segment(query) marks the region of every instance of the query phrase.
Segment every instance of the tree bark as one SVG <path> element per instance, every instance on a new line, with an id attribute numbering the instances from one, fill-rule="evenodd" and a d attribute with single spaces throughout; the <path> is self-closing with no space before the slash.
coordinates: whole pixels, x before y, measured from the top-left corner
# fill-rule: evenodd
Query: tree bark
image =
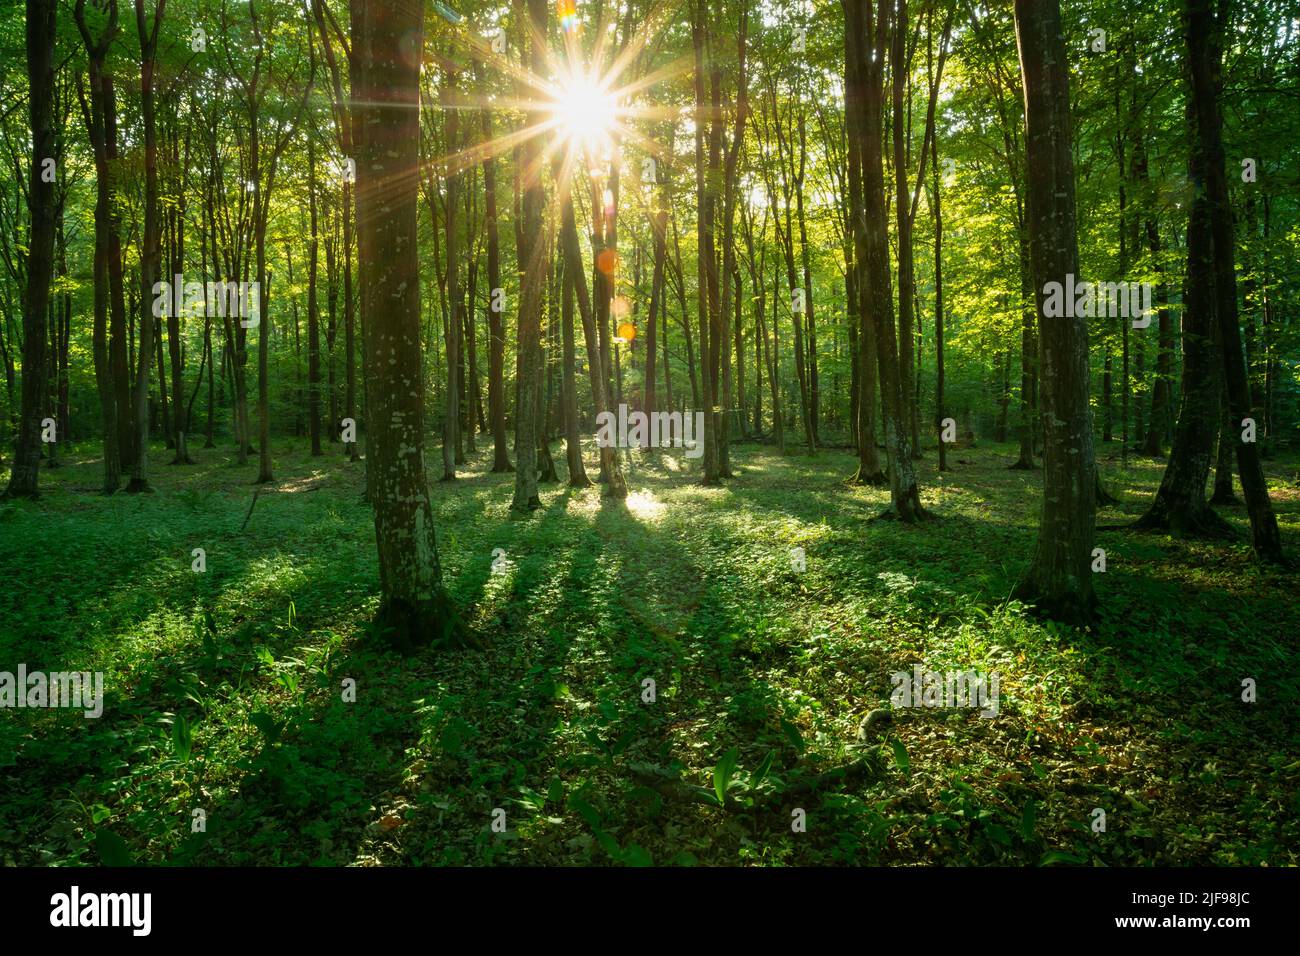
<path id="1" fill-rule="evenodd" d="M 56 157 L 53 103 L 55 77 L 54 58 L 56 15 L 56 0 L 26 0 L 26 49 L 29 85 L 29 120 L 33 146 L 29 171 L 28 206 L 31 219 L 28 247 L 26 286 L 23 297 L 23 330 L 21 408 L 19 434 L 5 497 L 37 497 L 44 398 L 48 374 L 46 322 L 53 271 L 57 200 L 53 177 L 48 176 L 45 161 Z"/>
<path id="2" fill-rule="evenodd" d="M 377 621 L 389 642 L 402 651 L 435 642 L 464 642 L 469 636 L 444 588 L 424 464 L 423 384 L 421 351 L 417 211 L 419 172 L 419 57 L 409 54 L 422 48 L 423 10 L 419 5 L 382 5 L 353 0 L 352 11 L 353 54 L 357 68 L 352 107 L 362 133 L 357 148 L 357 207 L 359 275 L 363 314 L 369 337 L 365 357 L 371 411 L 368 471 L 373 474 L 372 494 L 382 595 Z"/>
<path id="3" fill-rule="evenodd" d="M 537 136 L 531 136 L 522 143 L 520 158 L 524 175 L 521 226 L 525 241 L 519 248 L 521 283 L 517 339 L 520 373 L 515 423 L 517 464 L 511 510 L 525 514 L 539 507 L 537 456 L 538 430 L 541 424 L 537 400 L 540 371 L 538 365 L 541 353 L 540 334 L 543 297 L 549 270 L 543 236 L 545 195 L 541 175 L 542 152 Z M 546 0 L 527 0 L 531 39 L 527 62 L 534 75 L 541 75 L 544 68 Z"/>
<path id="4" fill-rule="evenodd" d="M 1215 303 L 1228 407 L 1233 430 L 1243 429 L 1252 415 L 1252 399 L 1239 327 L 1235 274 L 1235 236 L 1226 177 L 1221 114 L 1218 100 L 1222 84 L 1221 71 L 1222 47 L 1228 10 L 1225 0 L 1220 0 L 1218 17 L 1213 12 L 1210 0 L 1186 0 L 1185 27 L 1191 82 L 1191 99 L 1195 113 L 1195 138 L 1206 160 L 1206 186 L 1213 250 Z M 1285 564 L 1280 535 L 1262 467 L 1257 440 L 1244 440 L 1240 434 L 1234 435 L 1240 481 L 1250 520 L 1254 550 L 1261 560 Z"/>
<path id="5" fill-rule="evenodd" d="M 1091 571 L 1096 503 L 1092 424 L 1089 403 L 1089 362 L 1086 321 L 1084 317 L 1045 317 L 1046 283 L 1065 283 L 1067 274 L 1079 275 L 1069 89 L 1070 62 L 1066 55 L 1058 0 L 1015 0 L 1015 20 L 1024 95 L 1026 139 L 1026 200 L 1030 253 L 1038 316 L 1044 455 L 1044 499 L 1038 538 L 1031 564 L 1013 593 L 1052 618 L 1078 623 L 1092 618 L 1096 604 Z"/>

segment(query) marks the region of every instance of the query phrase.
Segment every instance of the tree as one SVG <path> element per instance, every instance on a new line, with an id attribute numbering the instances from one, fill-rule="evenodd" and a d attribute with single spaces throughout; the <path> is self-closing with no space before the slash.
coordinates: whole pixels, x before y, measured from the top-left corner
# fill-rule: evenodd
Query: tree
<path id="1" fill-rule="evenodd" d="M 5 497 L 37 497 L 43 410 L 48 372 L 46 321 L 54 263 L 57 200 L 51 166 L 56 151 L 53 107 L 56 0 L 26 0 L 26 48 L 29 89 L 29 121 L 33 138 L 27 197 L 31 223 L 25 288 L 23 298 L 23 370 L 19 435 Z"/>
<path id="2" fill-rule="evenodd" d="M 161 253 L 161 236 L 158 171 L 158 143 L 155 106 L 155 72 L 159 34 L 167 0 L 156 0 L 151 24 L 145 13 L 145 0 L 135 0 L 136 25 L 140 46 L 141 82 L 141 112 L 144 130 L 144 221 L 141 241 L 139 333 L 134 397 L 135 439 L 131 479 L 126 489 L 129 494 L 151 491 L 148 479 L 149 405 L 149 377 L 155 343 L 154 286 L 160 271 Z"/>
<path id="3" fill-rule="evenodd" d="M 910 523 L 925 519 L 914 469 L 905 402 L 899 370 L 898 347 L 889 277 L 888 233 L 882 155 L 883 70 L 889 34 L 889 1 L 879 0 L 874 20 L 867 0 L 855 0 L 859 10 L 851 20 L 861 31 L 856 41 L 858 50 L 873 50 L 864 70 L 858 120 L 863 165 L 864 223 L 865 238 L 862 262 L 867 278 L 863 310 L 875 339 L 892 506 L 883 515 Z"/>
<path id="4" fill-rule="evenodd" d="M 852 481 L 872 485 L 886 485 L 887 479 L 881 466 L 876 442 L 878 381 L 875 333 L 867 300 L 868 280 L 865 270 L 868 248 L 862 165 L 862 128 L 866 91 L 867 58 L 863 46 L 865 35 L 863 4 L 854 0 L 841 0 L 845 18 L 845 121 L 847 145 L 848 219 L 852 241 L 852 259 L 847 263 L 846 292 L 850 299 L 848 314 L 857 320 L 856 338 L 857 352 L 852 358 L 856 366 L 858 385 L 854 407 L 849 411 L 856 423 L 856 443 L 859 465 Z"/>
<path id="5" fill-rule="evenodd" d="M 381 600 L 377 621 L 391 643 L 404 650 L 430 643 L 464 643 L 470 636 L 444 587 L 425 469 L 417 212 L 419 173 L 419 80 L 424 11 L 420 5 L 354 1 L 350 12 L 358 82 L 352 86 L 352 108 L 363 133 L 356 145 L 358 256 L 363 315 L 369 338 L 365 352 L 368 408 L 372 411 L 368 468 L 373 474 L 372 498 L 379 563 Z"/>
<path id="6" fill-rule="evenodd" d="M 1014 594 L 1053 618 L 1078 622 L 1090 618 L 1096 605 L 1091 576 L 1096 488 L 1091 411 L 1089 405 L 1089 365 L 1086 320 L 1083 316 L 1047 317 L 1044 306 L 1050 282 L 1066 284 L 1066 276 L 1079 274 L 1069 87 L 1070 65 L 1066 55 L 1058 0 L 1015 0 L 1015 20 L 1024 95 L 1026 142 L 1026 200 L 1029 248 L 1038 317 L 1044 462 L 1042 515 L 1034 555 Z"/>
<path id="7" fill-rule="evenodd" d="M 118 0 L 105 0 L 99 8 L 107 19 L 97 37 L 93 35 L 85 16 L 86 0 L 77 0 L 73 14 L 88 57 L 89 106 L 82 94 L 82 106 L 96 171 L 93 355 L 103 431 L 104 490 L 108 495 L 119 489 L 123 460 L 131 447 L 121 441 L 121 417 L 127 414 L 127 406 L 119 401 L 119 385 L 124 389 L 127 383 L 117 381 L 117 346 L 121 346 L 121 361 L 125 372 L 125 356 L 120 223 L 114 206 L 111 161 L 116 158 L 116 111 L 112 75 L 107 66 L 107 55 L 118 30 Z"/>
<path id="8" fill-rule="evenodd" d="M 537 136 L 530 136 L 522 145 L 520 154 L 524 181 L 522 235 L 526 241 L 518 247 L 522 280 L 518 318 L 519 381 L 515 424 L 517 465 L 512 510 L 525 514 L 539 507 L 537 463 L 538 430 L 541 425 L 537 398 L 540 384 L 541 328 L 543 297 L 549 270 L 543 233 L 545 194 L 542 179 L 542 151 Z M 531 39 L 527 61 L 535 76 L 541 74 L 545 60 L 545 0 L 526 0 Z"/>
<path id="9" fill-rule="evenodd" d="M 1233 430 L 1247 427 L 1247 420 L 1253 422 L 1251 396 L 1238 319 L 1235 267 L 1235 234 L 1226 178 L 1221 115 L 1218 98 L 1222 84 L 1221 73 L 1222 46 L 1228 13 L 1227 0 L 1219 0 L 1217 17 L 1212 10 L 1211 0 L 1187 0 L 1184 21 L 1191 86 L 1191 101 L 1195 117 L 1194 140 L 1206 164 L 1206 186 L 1213 254 L 1213 274 L 1215 310 L 1224 371 L 1224 384 Z M 1251 523 L 1254 550 L 1259 558 L 1276 563 L 1284 563 L 1280 534 L 1262 468 L 1257 441 L 1242 439 L 1235 442 L 1240 480 Z"/>
<path id="10" fill-rule="evenodd" d="M 491 110 L 486 108 L 482 112 L 482 125 L 485 148 L 482 162 L 485 199 L 485 221 L 489 294 L 489 352 L 488 413 L 494 446 L 493 473 L 508 473 L 514 470 L 509 458 L 507 443 L 504 374 L 505 334 L 503 316 L 504 303 L 500 272 L 500 248 L 497 211 L 496 160 L 491 144 L 493 140 Z"/>

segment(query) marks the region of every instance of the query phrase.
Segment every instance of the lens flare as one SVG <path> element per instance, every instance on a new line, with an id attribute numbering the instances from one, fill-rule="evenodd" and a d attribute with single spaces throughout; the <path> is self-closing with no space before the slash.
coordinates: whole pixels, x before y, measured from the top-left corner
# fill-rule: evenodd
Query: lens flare
<path id="1" fill-rule="evenodd" d="M 570 76 L 555 89 L 550 106 L 550 111 L 560 137 L 572 147 L 595 152 L 607 145 L 610 135 L 617 123 L 618 111 L 617 99 L 608 88 L 594 77 L 583 73 L 576 73 Z"/>

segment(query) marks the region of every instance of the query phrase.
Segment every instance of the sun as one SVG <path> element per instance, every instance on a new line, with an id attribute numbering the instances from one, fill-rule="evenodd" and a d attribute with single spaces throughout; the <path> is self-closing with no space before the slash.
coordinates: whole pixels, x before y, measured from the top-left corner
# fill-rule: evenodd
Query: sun
<path id="1" fill-rule="evenodd" d="M 618 123 L 619 107 L 617 97 L 599 78 L 577 71 L 561 81 L 553 91 L 549 109 L 553 123 L 559 135 L 571 148 L 596 151 L 607 142 Z"/>

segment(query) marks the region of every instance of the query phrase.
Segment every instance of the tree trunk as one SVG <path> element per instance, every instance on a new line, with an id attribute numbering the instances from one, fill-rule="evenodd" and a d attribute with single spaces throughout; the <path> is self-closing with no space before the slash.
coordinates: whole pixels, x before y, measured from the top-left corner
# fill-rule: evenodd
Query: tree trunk
<path id="1" fill-rule="evenodd" d="M 603 372 L 594 317 L 582 261 L 571 194 L 566 183 L 562 182 L 558 199 L 560 206 L 560 241 L 566 272 L 571 278 L 583 327 L 587 361 L 595 411 L 597 416 L 610 411 L 606 378 Z M 604 495 L 617 498 L 626 498 L 627 490 L 615 447 L 609 445 L 600 448 L 602 474 L 606 476 Z"/>
<path id="2" fill-rule="evenodd" d="M 545 195 L 540 166 L 542 157 L 541 145 L 535 135 L 522 143 L 520 157 L 526 180 L 523 184 L 521 228 L 525 243 L 519 247 L 521 286 L 517 338 L 520 372 L 515 424 L 517 465 L 512 510 L 519 513 L 527 513 L 539 507 L 537 461 L 538 428 L 541 424 L 537 400 L 540 371 L 538 365 L 541 353 L 540 332 L 543 298 L 549 267 L 545 260 L 546 248 L 543 235 Z M 526 62 L 536 76 L 544 70 L 545 0 L 527 0 L 531 39 Z"/>
<path id="3" fill-rule="evenodd" d="M 374 475 L 372 494 L 382 595 L 377 622 L 390 643 L 403 651 L 432 642 L 463 642 L 468 635 L 444 588 L 424 464 L 417 210 L 419 175 L 419 59 L 405 54 L 422 48 L 423 12 L 420 6 L 370 4 L 355 0 L 352 5 L 353 57 L 358 61 L 352 108 L 364 133 L 357 145 L 357 209 L 360 292 L 369 339 L 366 357 L 371 409 L 368 471 Z"/>
<path id="4" fill-rule="evenodd" d="M 504 306 L 504 291 L 501 286 L 495 157 L 489 151 L 482 161 L 485 193 L 485 218 L 489 296 L 489 416 L 494 446 L 493 473 L 505 473 L 513 471 L 508 452 L 505 411 L 504 362 L 505 337 L 502 313 Z M 482 112 L 484 142 L 492 142 L 491 110 L 485 108 Z"/>
<path id="5" fill-rule="evenodd" d="M 1191 99 L 1195 113 L 1195 139 L 1206 161 L 1206 182 L 1212 237 L 1216 313 L 1224 371 L 1224 382 L 1233 430 L 1245 428 L 1252 415 L 1252 399 L 1239 328 L 1235 274 L 1235 240 L 1222 139 L 1222 118 L 1218 101 L 1221 85 L 1221 56 L 1228 7 L 1221 0 L 1219 17 L 1214 16 L 1210 0 L 1187 0 L 1185 23 L 1191 81 Z M 1280 534 L 1261 464 L 1258 443 L 1234 434 L 1241 485 L 1251 525 L 1254 550 L 1261 560 L 1284 564 Z"/>
<path id="6" fill-rule="evenodd" d="M 846 280 L 846 292 L 851 298 L 849 313 L 857 322 L 855 339 L 858 352 L 852 358 L 857 370 L 856 404 L 852 410 L 855 420 L 856 447 L 859 464 L 853 479 L 856 483 L 883 486 L 888 481 L 881 466 L 876 440 L 878 380 L 875 331 L 867 295 L 869 288 L 865 268 L 868 251 L 862 175 L 862 140 L 866 91 L 865 84 L 866 62 L 864 8 L 859 0 L 841 0 L 845 15 L 845 119 L 848 161 L 848 220 L 851 228 L 853 251 L 850 276 Z"/>
<path id="7" fill-rule="evenodd" d="M 312 456 L 323 455 L 321 440 L 321 397 L 320 326 L 319 303 L 317 292 L 319 246 L 315 151 L 312 131 L 308 130 L 308 183 L 310 226 L 309 246 L 307 315 L 308 325 L 308 425 Z"/>
<path id="8" fill-rule="evenodd" d="M 134 402 L 135 428 L 135 452 L 131 480 L 126 490 L 131 493 L 151 491 L 147 476 L 148 468 L 149 415 L 149 382 L 154 342 L 153 288 L 158 276 L 161 256 L 157 142 L 155 111 L 154 71 L 158 36 L 167 0 L 156 0 L 152 26 L 148 24 L 144 8 L 145 0 L 135 0 L 136 23 L 141 52 L 141 113 L 144 131 L 144 219 L 141 247 L 140 317 Z"/>
<path id="9" fill-rule="evenodd" d="M 106 62 L 107 52 L 116 31 L 118 11 L 116 0 L 107 3 L 108 24 L 99 38 L 92 38 L 84 17 L 85 0 L 77 0 L 74 15 L 88 55 L 89 107 L 82 101 L 96 170 L 96 192 L 93 278 L 94 294 L 93 355 L 103 434 L 104 480 L 103 491 L 110 495 L 119 488 L 121 480 L 122 452 L 119 440 L 119 410 L 110 349 L 110 281 L 109 276 L 110 234 L 116 226 L 112 198 L 113 194 L 107 138 L 108 107 Z"/>
<path id="10" fill-rule="evenodd" d="M 460 416 L 461 338 L 457 209 L 459 198 L 460 174 L 458 169 L 448 168 L 444 172 L 446 188 L 444 211 L 446 258 L 446 294 L 447 310 L 444 328 L 446 352 L 446 387 L 442 434 L 443 482 L 456 479 L 455 465 L 464 457 L 459 451 Z M 458 103 L 453 100 L 456 78 L 455 72 L 447 72 L 440 90 L 446 135 L 445 152 L 449 168 L 458 150 Z"/>
<path id="11" fill-rule="evenodd" d="M 37 497 L 43 412 L 42 405 L 48 373 L 46 323 L 53 269 L 57 203 L 53 178 L 48 176 L 45 161 L 56 156 L 53 104 L 55 73 L 53 60 L 55 44 L 56 0 L 26 0 L 26 49 L 29 84 L 29 121 L 33 146 L 29 171 L 28 206 L 31 219 L 28 247 L 26 286 L 23 298 L 23 360 L 19 435 L 5 497 Z"/>
<path id="12" fill-rule="evenodd" d="M 945 394 L 944 317 L 942 255 L 943 225 L 936 135 L 931 144 L 933 191 L 933 206 L 935 225 L 934 247 L 935 293 L 936 404 L 935 423 L 938 434 L 938 471 L 949 470 L 946 452 L 947 443 L 944 439 Z"/>
<path id="13" fill-rule="evenodd" d="M 1014 594 L 1053 618 L 1079 623 L 1092 617 L 1096 604 L 1091 573 L 1095 514 L 1095 467 L 1089 395 L 1089 362 L 1086 321 L 1084 317 L 1045 317 L 1046 284 L 1079 274 L 1069 89 L 1070 60 L 1066 57 L 1058 0 L 1015 0 L 1015 20 L 1025 104 L 1027 222 L 1039 326 L 1041 393 L 1044 445 L 1043 507 L 1037 544 L 1031 563 Z"/>
<path id="14" fill-rule="evenodd" d="M 879 0 L 874 25 L 867 0 L 856 0 L 864 10 L 860 20 L 866 33 L 859 41 L 861 50 L 873 50 L 872 58 L 866 63 L 863 103 L 860 126 L 866 238 L 864 264 L 867 277 L 864 313 L 869 316 L 876 345 L 891 501 L 885 516 L 911 523 L 928 517 L 921 504 L 914 468 L 905 396 L 902 392 L 892 294 L 889 285 L 888 229 L 882 156 L 883 69 L 889 34 L 889 0 Z"/>
<path id="15" fill-rule="evenodd" d="M 582 457 L 576 390 L 574 323 L 574 295 L 571 271 L 561 256 L 562 311 L 561 316 L 561 325 L 563 360 L 562 393 L 563 419 L 566 442 L 566 455 L 570 486 L 580 488 L 589 487 L 592 483 L 586 473 Z"/>

